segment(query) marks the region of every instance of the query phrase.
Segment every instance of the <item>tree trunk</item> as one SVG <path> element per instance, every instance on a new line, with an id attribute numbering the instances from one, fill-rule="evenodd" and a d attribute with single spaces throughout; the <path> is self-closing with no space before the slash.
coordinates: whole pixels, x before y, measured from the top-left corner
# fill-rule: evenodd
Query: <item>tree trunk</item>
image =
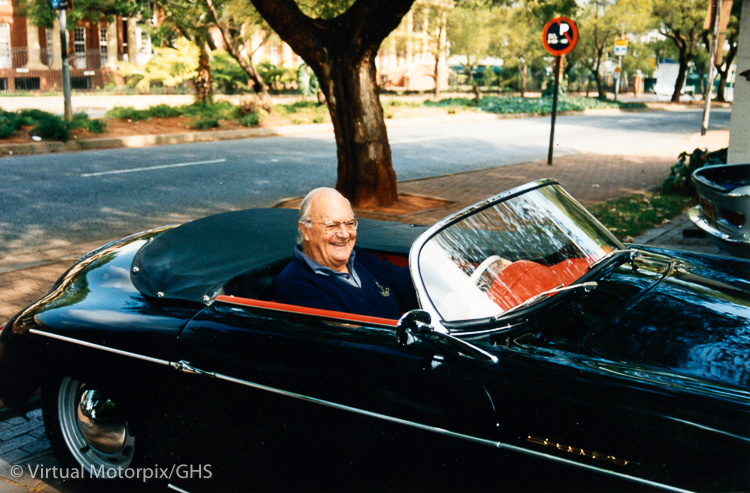
<path id="1" fill-rule="evenodd" d="M 317 19 L 305 15 L 294 0 L 250 0 L 257 10 L 274 30 L 315 72 L 327 101 L 335 133 L 338 161 L 337 189 L 348 197 L 354 207 L 389 205 L 397 199 L 396 176 L 392 167 L 391 154 L 376 78 L 375 57 L 382 42 L 399 24 L 415 0 L 357 0 L 343 13 L 332 19 Z"/>
<path id="2" fill-rule="evenodd" d="M 199 58 L 198 75 L 192 80 L 195 88 L 195 99 L 196 103 L 205 104 L 209 104 L 213 102 L 213 95 L 212 80 L 210 68 L 210 55 L 204 41 L 198 41 L 199 50 L 200 50 Z"/>
<path id="3" fill-rule="evenodd" d="M 671 98 L 671 102 L 675 103 L 679 102 L 681 93 L 685 83 L 688 66 L 688 58 L 686 54 L 682 50 L 679 57 L 679 66 L 677 79 L 676 79 L 674 91 Z"/>
<path id="4" fill-rule="evenodd" d="M 435 56 L 435 62 L 434 66 L 433 75 L 435 82 L 434 94 L 434 98 L 437 102 L 440 96 L 440 78 L 439 80 L 440 72 L 439 68 L 440 66 L 441 57 L 439 53 Z"/>
<path id="5" fill-rule="evenodd" d="M 528 65 L 520 61 L 517 62 L 517 66 L 520 78 L 520 85 L 519 90 L 521 98 L 525 97 L 526 88 L 527 82 L 527 75 Z"/>
<path id="6" fill-rule="evenodd" d="M 137 34 L 137 26 L 138 18 L 134 16 L 129 16 L 126 23 L 127 49 L 128 61 L 133 64 L 137 64 L 138 45 Z"/>
<path id="7" fill-rule="evenodd" d="M 590 69 L 593 75 L 596 83 L 598 95 L 597 98 L 600 99 L 606 99 L 606 93 L 603 87 L 603 83 L 601 75 L 598 69 Z"/>
<path id="8" fill-rule="evenodd" d="M 736 43 L 730 49 L 724 61 L 723 66 L 717 66 L 716 68 L 719 75 L 720 79 L 717 91 L 716 102 L 726 102 L 725 95 L 725 90 L 730 70 L 737 52 Z"/>
<path id="9" fill-rule="evenodd" d="M 336 188 L 349 198 L 355 207 L 392 204 L 397 198 L 396 175 L 393 169 L 384 116 L 379 97 L 379 90 L 376 82 L 375 52 L 361 60 L 334 57 L 330 62 L 323 65 L 322 69 L 325 73 L 318 75 L 328 106 L 334 129 L 337 147 L 338 173 Z"/>

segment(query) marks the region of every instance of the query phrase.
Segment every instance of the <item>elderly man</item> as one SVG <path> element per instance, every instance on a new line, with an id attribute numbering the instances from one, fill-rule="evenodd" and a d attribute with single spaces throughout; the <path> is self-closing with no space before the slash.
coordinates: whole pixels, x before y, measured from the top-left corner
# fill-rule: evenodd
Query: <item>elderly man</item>
<path id="1" fill-rule="evenodd" d="M 303 199 L 299 213 L 297 246 L 294 251 L 294 257 L 277 278 L 274 284 L 275 298 L 279 302 L 386 318 L 399 318 L 401 313 L 417 306 L 416 296 L 407 268 L 400 268 L 388 262 L 378 260 L 372 254 L 355 246 L 358 222 L 347 199 L 333 188 L 319 188 L 312 191 Z"/>

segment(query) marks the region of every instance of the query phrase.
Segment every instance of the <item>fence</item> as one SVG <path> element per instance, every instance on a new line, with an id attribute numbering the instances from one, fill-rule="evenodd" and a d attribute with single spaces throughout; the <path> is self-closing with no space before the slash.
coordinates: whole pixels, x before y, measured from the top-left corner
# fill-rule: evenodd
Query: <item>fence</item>
<path id="1" fill-rule="evenodd" d="M 51 51 L 47 49 L 41 49 L 37 60 L 29 60 L 29 54 L 27 48 L 12 49 L 10 53 L 0 54 L 0 93 L 23 93 L 31 91 L 57 91 L 62 90 L 62 66 L 60 60 L 54 60 Z M 105 66 L 107 61 L 106 54 L 98 50 L 88 50 L 71 54 L 68 60 L 70 68 L 71 84 L 72 89 L 84 91 L 102 88 L 110 79 L 110 74 Z"/>

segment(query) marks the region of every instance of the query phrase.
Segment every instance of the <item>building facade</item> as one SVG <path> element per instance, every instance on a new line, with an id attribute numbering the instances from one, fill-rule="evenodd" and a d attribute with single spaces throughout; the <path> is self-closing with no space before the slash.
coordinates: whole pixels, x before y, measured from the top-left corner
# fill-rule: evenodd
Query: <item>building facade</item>
<path id="1" fill-rule="evenodd" d="M 12 0 L 0 0 L 0 91 L 26 91 L 30 90 L 53 91 L 62 89 L 62 43 L 59 19 L 55 19 L 53 28 L 33 25 L 20 15 Z M 114 78 L 116 61 L 135 58 L 137 62 L 144 63 L 151 55 L 151 43 L 147 35 L 136 20 L 118 17 L 114 23 L 83 21 L 67 33 L 66 41 L 72 88 L 80 90 L 100 88 Z"/>
<path id="2" fill-rule="evenodd" d="M 433 90 L 437 79 L 440 89 L 448 86 L 448 69 L 445 63 L 447 13 L 453 6 L 453 0 L 417 0 L 398 28 L 385 41 L 376 60 L 379 82 L 384 89 L 415 91 Z M 62 89 L 62 45 L 59 20 L 55 20 L 53 27 L 36 26 L 20 15 L 12 0 L 0 0 L 0 91 L 58 91 Z M 142 20 L 118 17 L 110 24 L 104 19 L 99 23 L 82 21 L 67 33 L 67 50 L 72 89 L 85 90 L 101 88 L 110 83 L 118 83 L 116 64 L 117 60 L 130 60 L 141 66 L 152 56 L 152 46 Z M 248 53 L 253 53 L 253 63 L 266 62 L 295 69 L 303 62 L 287 45 L 274 36 L 267 38 L 261 32 L 248 41 L 246 48 Z M 213 38 L 217 46 L 223 46 L 218 29 Z"/>

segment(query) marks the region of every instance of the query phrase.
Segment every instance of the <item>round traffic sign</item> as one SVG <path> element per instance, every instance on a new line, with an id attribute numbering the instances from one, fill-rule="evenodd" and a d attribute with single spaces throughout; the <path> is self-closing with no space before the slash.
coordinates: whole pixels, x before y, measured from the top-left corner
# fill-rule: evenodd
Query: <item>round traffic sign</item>
<path id="1" fill-rule="evenodd" d="M 542 33 L 542 40 L 545 48 L 551 55 L 558 56 L 564 55 L 573 50 L 578 40 L 578 30 L 576 24 L 571 20 L 564 17 L 558 17 L 548 22 L 544 27 Z"/>

